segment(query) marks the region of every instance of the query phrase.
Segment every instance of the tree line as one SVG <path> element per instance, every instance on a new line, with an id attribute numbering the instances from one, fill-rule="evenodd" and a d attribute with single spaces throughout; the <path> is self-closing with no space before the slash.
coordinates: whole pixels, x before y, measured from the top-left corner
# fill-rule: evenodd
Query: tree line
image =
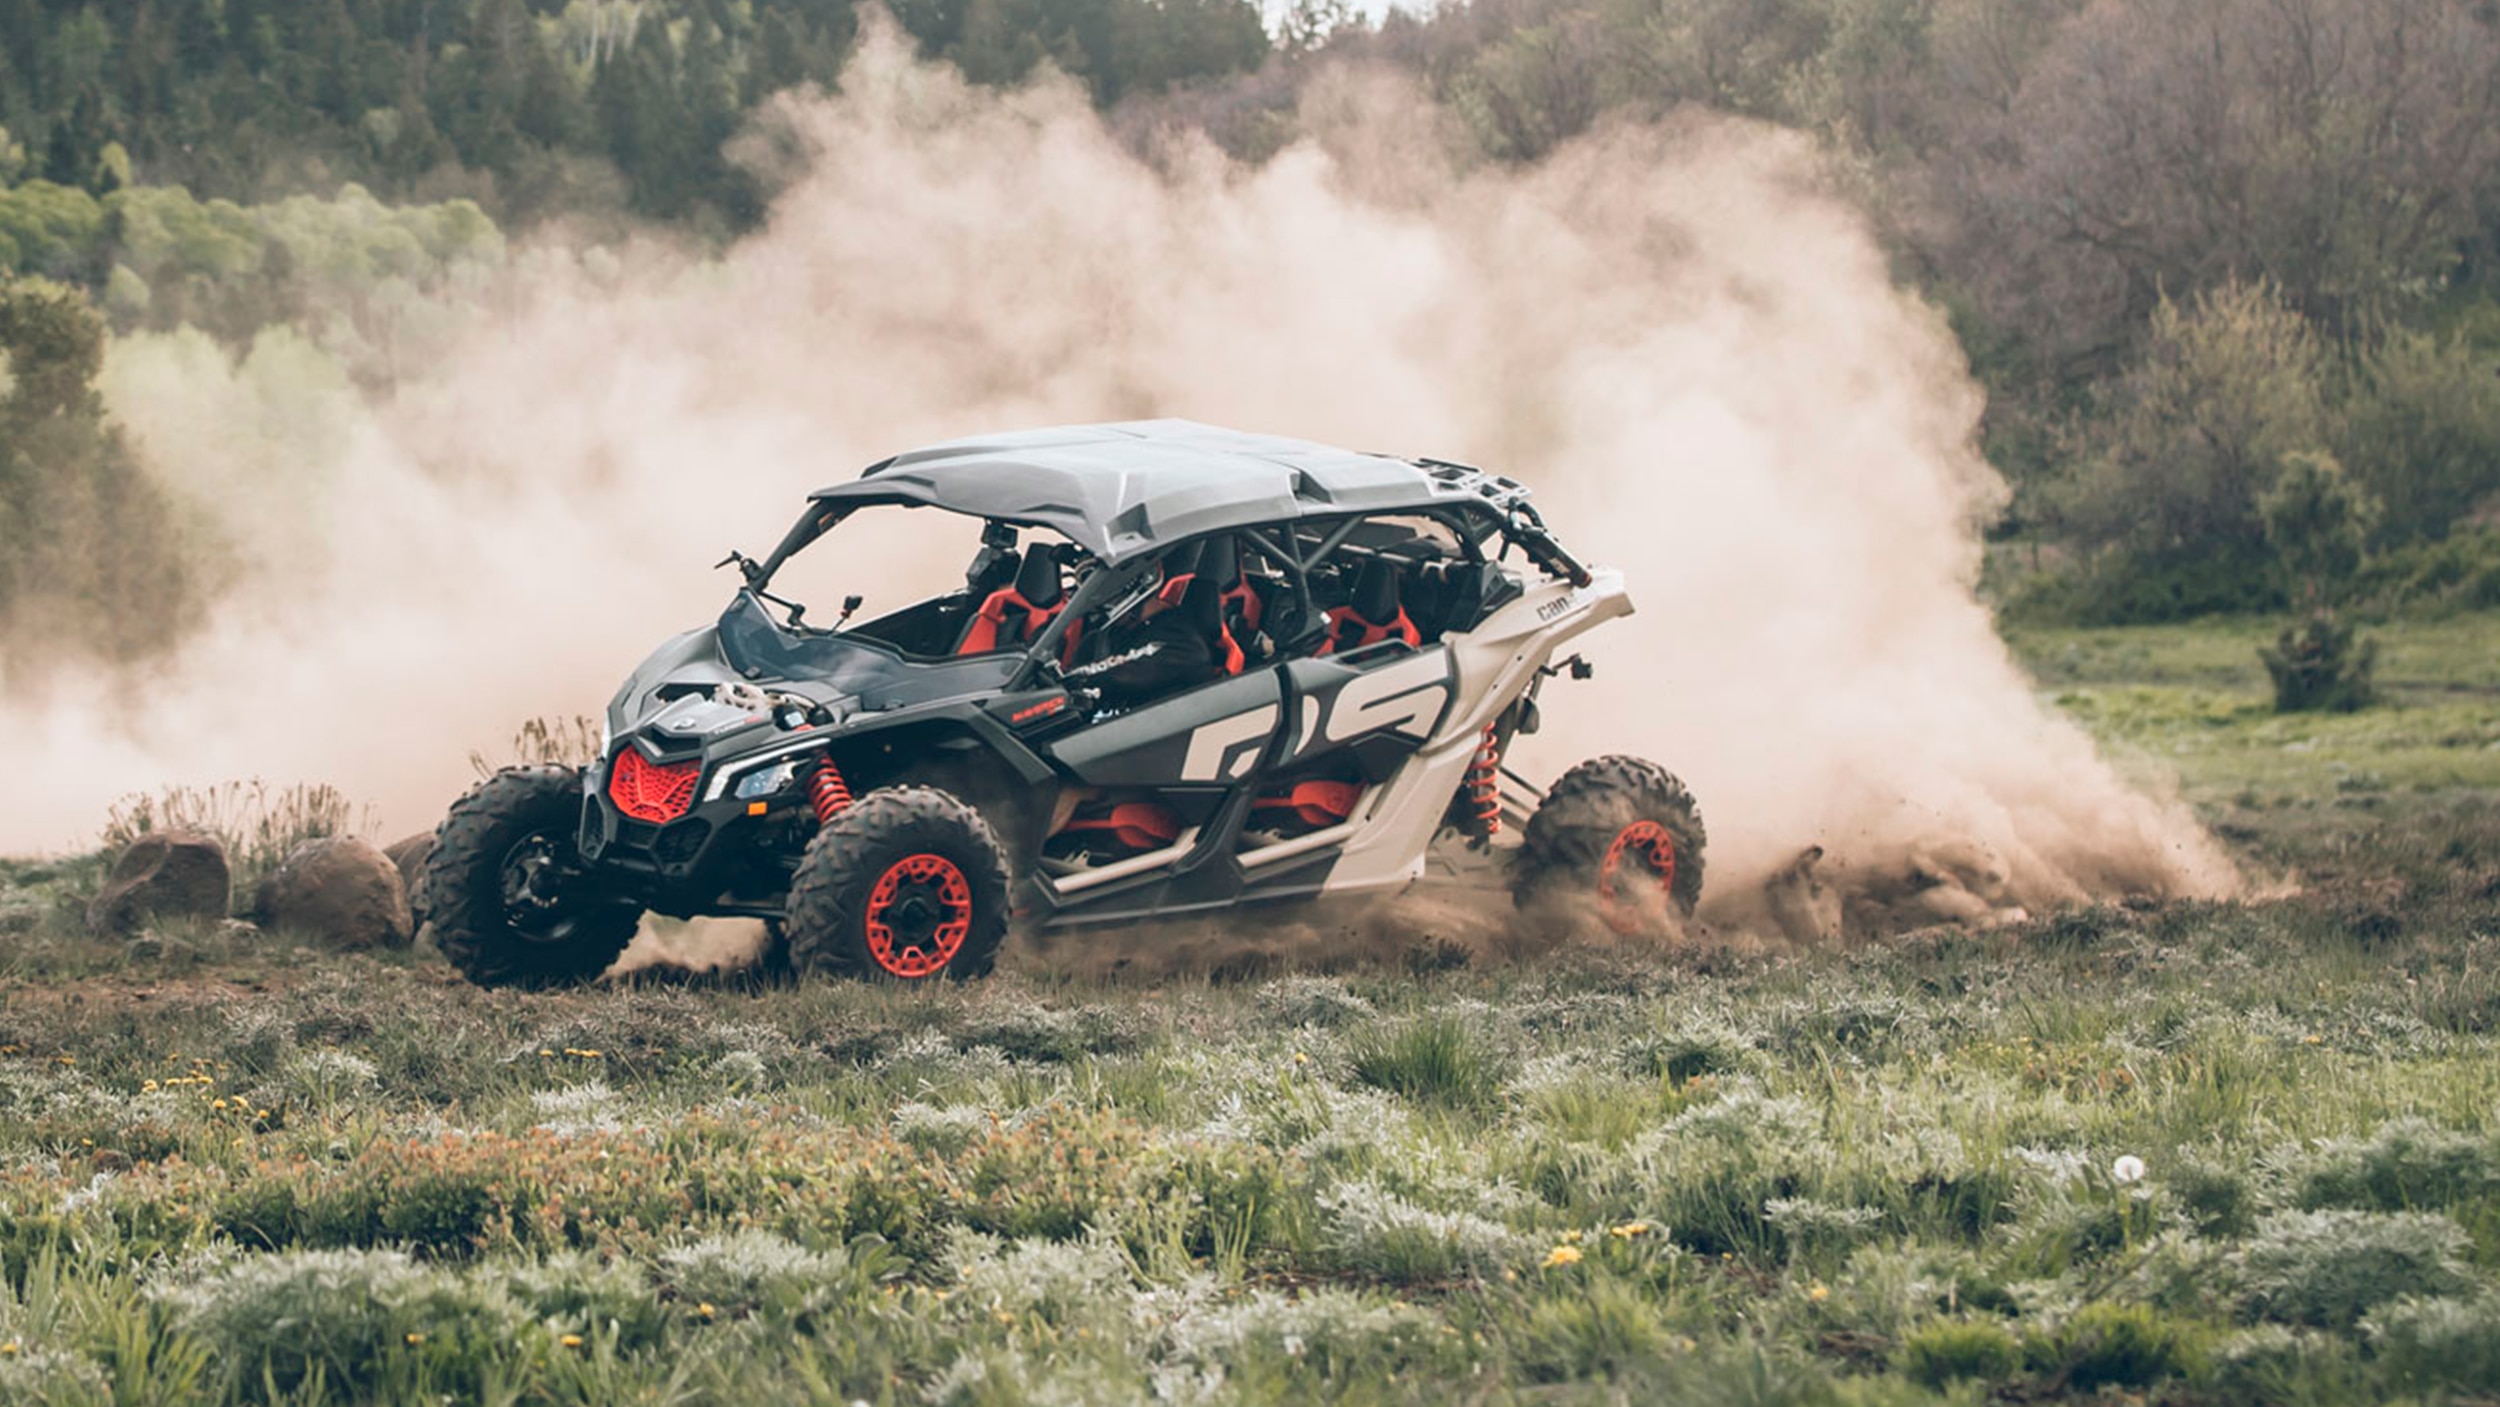
<path id="1" fill-rule="evenodd" d="M 2107 622 L 2357 601 L 2500 606 L 2500 384 L 2500 5 L 2491 0 L 1459 0 L 1366 26 L 1343 0 L 1295 0 L 1271 37 L 1250 0 L 891 0 L 920 50 L 984 84 L 1013 85 L 1047 64 L 1073 74 L 1126 135 L 1195 127 L 1243 159 L 1263 160 L 1292 139 L 1302 90 L 1339 62 L 1403 70 L 1447 108 L 1474 160 L 1529 164 L 1593 127 L 1703 107 L 1806 129 L 1873 215 L 1902 276 L 1947 312 L 1990 396 L 1985 448 L 2017 487 L 1991 565 L 2010 609 Z M 385 322 L 393 299 L 499 256 L 504 233 L 550 216 L 661 219 L 717 238 L 755 222 L 768 195 L 723 149 L 760 101 L 795 84 L 836 85 L 859 28 L 852 0 L 0 0 L 0 268 L 79 288 L 120 327 L 196 325 L 233 339 L 306 299 Z"/>

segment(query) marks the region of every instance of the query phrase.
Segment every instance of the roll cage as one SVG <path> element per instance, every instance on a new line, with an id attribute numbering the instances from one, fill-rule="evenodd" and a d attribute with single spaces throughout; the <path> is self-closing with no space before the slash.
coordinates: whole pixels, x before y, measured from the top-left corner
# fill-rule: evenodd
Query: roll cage
<path id="1" fill-rule="evenodd" d="M 1290 624 L 1290 634 L 1273 637 L 1278 655 L 1301 653 L 1320 632 L 1327 604 L 1313 584 L 1343 577 L 1346 564 L 1384 556 L 1420 572 L 1436 559 L 1396 550 L 1420 540 L 1418 534 L 1381 542 L 1364 542 L 1365 527 L 1401 519 L 1427 521 L 1445 528 L 1460 557 L 1442 568 L 1505 563 L 1515 551 L 1551 578 L 1586 586 L 1589 571 L 1556 542 L 1516 481 L 1463 466 L 1428 460 L 1416 462 L 1430 478 L 1467 494 L 1410 506 L 1308 516 L 1197 533 L 1108 565 L 1072 542 L 1074 585 L 1050 621 L 1019 647 L 1024 661 L 1004 686 L 1011 692 L 1057 676 L 1067 632 L 1082 623 L 1097 633 L 1153 599 L 1162 583 L 1164 561 L 1218 538 L 1231 537 L 1241 546 L 1245 572 L 1254 561 L 1263 565 L 1286 595 L 1275 615 Z M 843 629 L 803 624 L 804 605 L 771 594 L 770 585 L 782 566 L 865 507 L 941 507 L 908 499 L 856 499 L 840 502 L 814 501 L 762 562 L 733 552 L 723 565 L 738 565 L 747 591 L 792 613 L 788 628 L 801 634 L 836 635 Z M 994 554 L 1013 547 L 1018 531 L 1051 532 L 1048 525 L 1027 519 L 982 516 L 984 549 L 967 575 L 967 588 L 915 602 L 881 621 L 961 596 L 976 610 L 970 586 Z M 1494 578 L 1474 585 L 1476 614 L 1499 603 Z M 907 659 L 945 659 L 874 637 L 865 637 Z"/>

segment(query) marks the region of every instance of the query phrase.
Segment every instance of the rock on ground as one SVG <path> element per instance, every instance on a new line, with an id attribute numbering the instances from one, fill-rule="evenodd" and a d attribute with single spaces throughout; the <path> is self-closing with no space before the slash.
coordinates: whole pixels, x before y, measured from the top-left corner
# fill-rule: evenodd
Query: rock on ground
<path id="1" fill-rule="evenodd" d="M 289 929 L 340 948 L 405 947 L 412 939 L 412 916 L 400 870 L 382 850 L 359 838 L 342 836 L 311 840 L 299 846 L 260 883 L 252 915 L 263 929 Z"/>
<path id="2" fill-rule="evenodd" d="M 178 829 L 141 835 L 118 857 L 105 883 L 90 904 L 87 919 L 90 930 L 100 935 L 129 935 L 151 920 L 224 920 L 231 897 L 231 870 L 224 846 L 216 837 L 196 830 Z"/>
<path id="3" fill-rule="evenodd" d="M 417 933 L 415 942 L 422 948 L 432 948 L 432 929 L 427 920 L 422 880 L 426 865 L 435 847 L 436 832 L 428 830 L 404 838 L 384 848 L 384 853 L 399 870 Z"/>

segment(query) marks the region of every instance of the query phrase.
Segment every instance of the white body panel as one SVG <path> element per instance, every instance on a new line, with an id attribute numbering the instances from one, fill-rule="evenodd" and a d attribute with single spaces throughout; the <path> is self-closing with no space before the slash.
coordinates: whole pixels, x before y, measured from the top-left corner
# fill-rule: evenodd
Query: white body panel
<path id="1" fill-rule="evenodd" d="M 1538 584 L 1472 630 L 1443 638 L 1455 665 L 1455 694 L 1438 730 L 1389 782 L 1367 798 L 1355 829 L 1321 888 L 1333 895 L 1401 887 L 1422 876 L 1426 852 L 1481 743 L 1483 730 L 1526 690 L 1562 644 L 1602 623 L 1633 612 L 1621 571 L 1598 566 L 1584 588 L 1557 581 Z"/>

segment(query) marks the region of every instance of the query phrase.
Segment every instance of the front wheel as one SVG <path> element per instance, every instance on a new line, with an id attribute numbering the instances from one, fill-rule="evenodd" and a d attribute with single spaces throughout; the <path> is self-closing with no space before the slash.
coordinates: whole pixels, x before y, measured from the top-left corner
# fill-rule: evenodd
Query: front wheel
<path id="1" fill-rule="evenodd" d="M 906 786 L 871 792 L 844 809 L 811 840 L 790 890 L 785 919 L 791 965 L 797 970 L 906 982 L 985 976 L 991 969 L 1009 926 L 1009 883 L 1004 847 L 978 811 L 944 790 Z"/>
<path id="2" fill-rule="evenodd" d="M 1700 895 L 1706 834 L 1697 805 L 1681 781 L 1654 763 L 1628 756 L 1607 756 L 1579 764 L 1554 784 L 1528 822 L 1511 870 L 1514 899 L 1523 910 L 1556 903 L 1589 905 L 1600 920 L 1617 933 L 1632 934 L 1692 915 Z"/>
<path id="3" fill-rule="evenodd" d="M 605 970 L 630 942 L 639 924 L 640 909 L 601 897 L 585 877 L 577 846 L 583 803 L 582 773 L 570 767 L 540 766 L 505 770 L 477 785 L 453 805 L 437 832 L 436 844 L 423 869 L 424 921 L 431 923 L 438 947 L 464 976 L 480 986 L 544 987 L 585 981 Z"/>

